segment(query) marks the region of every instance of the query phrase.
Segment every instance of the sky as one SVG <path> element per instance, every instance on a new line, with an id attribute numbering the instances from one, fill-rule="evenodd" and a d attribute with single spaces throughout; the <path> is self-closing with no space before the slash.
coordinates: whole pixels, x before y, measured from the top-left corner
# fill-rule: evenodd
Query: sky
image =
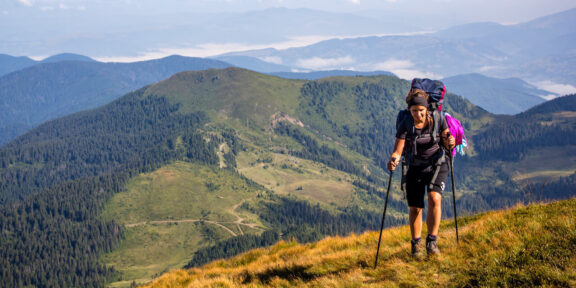
<path id="1" fill-rule="evenodd" d="M 576 7 L 576 3 L 572 0 L 313 0 L 174 0 L 165 0 L 161 1 L 151 0 L 1 0 L 0 10 L 5 14 L 18 8 L 39 9 L 45 11 L 65 10 L 70 12 L 77 11 L 109 11 L 134 10 L 140 13 L 152 13 L 181 11 L 196 12 L 237 12 L 270 8 L 274 7 L 303 8 L 339 12 L 378 11 L 389 9 L 406 12 L 419 10 L 426 11 L 431 14 L 440 13 L 459 18 L 464 17 L 477 21 L 515 22 L 528 20 L 536 17 L 561 11 Z"/>
<path id="2" fill-rule="evenodd" d="M 150 27 L 175 27 L 194 18 L 200 18 L 204 15 L 236 14 L 256 10 L 282 7 L 294 9 L 302 8 L 339 13 L 354 14 L 378 19 L 389 18 L 393 21 L 407 21 L 417 24 L 428 23 L 431 29 L 473 22 L 489 21 L 505 24 L 511 24 L 528 21 L 538 17 L 555 13 L 576 7 L 575 0 L 313 0 L 107 0 L 0 0 L 0 38 L 6 42 L 0 46 L 0 53 L 39 58 L 50 56 L 57 48 L 43 52 L 40 47 L 59 42 L 68 43 L 72 51 L 62 51 L 82 54 L 83 49 L 88 52 L 91 44 L 77 44 L 88 37 L 104 39 L 113 43 L 123 35 L 141 33 Z M 88 55 L 100 60 L 122 60 L 149 59 L 171 54 L 202 57 L 232 51 L 270 47 L 282 49 L 307 45 L 335 36 L 333 35 L 303 35 L 265 41 L 226 41 L 226 39 L 217 39 L 217 33 L 210 38 L 197 37 L 196 41 L 179 47 L 168 44 L 164 47 L 147 47 L 137 55 L 121 49 L 100 49 L 103 55 Z M 15 51 L 22 51 L 26 55 L 16 55 Z M 342 37 L 352 37 L 356 35 L 338 35 Z M 114 32 L 117 36 L 111 37 Z"/>
<path id="3" fill-rule="evenodd" d="M 524 20 L 569 9 L 576 6 L 573 0 L 313 0 L 178 0 L 165 0 L 161 1 L 147 0 L 2 0 L 2 10 L 5 12 L 17 7 L 24 7 L 48 10 L 132 9 L 137 9 L 143 11 L 155 12 L 163 11 L 194 10 L 204 12 L 234 12 L 264 9 L 274 7 L 301 8 L 345 12 L 366 10 L 401 9 L 419 10 L 426 9 L 431 12 L 435 10 L 451 13 L 459 12 L 469 17 L 479 19 L 483 18 L 498 21 L 505 21 L 509 18 L 516 20 Z"/>
<path id="4" fill-rule="evenodd" d="M 38 59 L 59 53 L 68 52 L 86 55 L 102 61 L 118 61 L 122 62 L 151 59 L 174 54 L 188 56 L 207 57 L 233 51 L 258 49 L 270 47 L 280 49 L 309 45 L 326 39 L 365 36 L 352 34 L 332 35 L 292 35 L 281 39 L 273 37 L 266 38 L 266 31 L 259 32 L 262 36 L 244 40 L 233 39 L 225 26 L 209 31 L 210 36 L 200 34 L 206 27 L 198 28 L 195 34 L 189 34 L 189 39 L 178 44 L 168 41 L 168 37 L 184 38 L 176 34 L 184 25 L 193 26 L 208 22 L 212 18 L 258 10 L 283 7 L 292 9 L 303 8 L 336 13 L 353 14 L 380 20 L 390 19 L 390 23 L 401 22 L 405 26 L 411 23 L 423 30 L 439 29 L 465 23 L 489 21 L 504 24 L 515 24 L 576 7 L 576 1 L 572 0 L 313 0 L 109 0 L 0 0 L 0 40 L 0 53 L 16 56 L 27 56 Z M 148 47 L 144 39 L 153 35 L 145 33 L 156 29 L 166 38 L 163 46 Z M 140 44 L 142 50 L 136 53 L 128 47 Z M 414 31 L 403 30 L 398 33 L 422 33 L 416 27 Z M 100 43 L 106 46 L 97 50 L 99 55 L 94 52 Z M 378 36 L 386 35 L 371 33 Z"/>

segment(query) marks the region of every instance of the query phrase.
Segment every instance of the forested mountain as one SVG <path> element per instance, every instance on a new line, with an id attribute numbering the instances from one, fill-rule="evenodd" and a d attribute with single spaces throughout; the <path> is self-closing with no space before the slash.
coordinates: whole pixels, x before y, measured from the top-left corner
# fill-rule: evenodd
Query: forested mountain
<path id="1" fill-rule="evenodd" d="M 527 156 L 530 150 L 535 150 L 547 148 L 561 149 L 565 146 L 576 145 L 576 95 L 570 95 L 555 99 L 535 107 L 525 112 L 504 120 L 497 121 L 486 130 L 474 136 L 473 140 L 482 158 L 489 159 L 518 160 Z M 565 156 L 570 157 L 574 156 L 571 152 Z M 571 148 L 569 151 L 574 152 Z"/>
<path id="2" fill-rule="evenodd" d="M 229 64 L 215 60 L 174 56 L 149 61 L 130 63 L 104 63 L 86 60 L 90 58 L 71 54 L 63 54 L 46 59 L 44 63 L 11 73 L 0 78 L 0 106 L 4 112 L 0 116 L 0 144 L 4 144 L 17 136 L 46 121 L 76 112 L 97 107 L 108 103 L 126 93 L 144 86 L 164 79 L 178 72 L 189 70 L 198 70 L 229 67 Z M 77 59 L 70 62 L 66 59 Z"/>
<path id="3" fill-rule="evenodd" d="M 253 247 L 269 244 L 279 238 L 313 241 L 328 235 L 340 235 L 378 229 L 388 176 L 384 168 L 393 144 L 396 114 L 405 107 L 404 98 L 410 83 L 392 76 L 332 77 L 313 81 L 285 79 L 237 68 L 184 72 L 126 95 L 103 107 L 47 122 L 0 148 L 0 230 L 1 276 L 6 286 L 61 286 L 100 287 L 109 282 L 121 281 L 128 286 L 132 280 L 147 281 L 168 268 L 199 265 L 218 257 L 227 257 Z M 536 173 L 552 171 L 550 166 L 524 165 L 539 155 L 556 155 L 555 161 L 566 157 L 552 151 L 574 152 L 574 140 L 560 139 L 545 129 L 548 125 L 560 133 L 573 133 L 573 110 L 573 96 L 556 99 L 561 105 L 550 104 L 516 116 L 495 116 L 456 95 L 447 94 L 445 109 L 461 120 L 467 131 L 471 146 L 468 156 L 457 158 L 455 163 L 459 212 L 465 214 L 508 206 L 531 199 L 530 186 L 515 178 L 520 172 L 526 182 Z M 541 198 L 554 199 L 573 196 L 575 163 L 569 163 L 546 180 Z M 406 205 L 399 190 L 399 178 L 396 174 L 388 207 L 387 226 L 406 223 Z M 513 129 L 520 129 L 522 137 L 512 144 L 523 152 L 506 158 Z M 158 245 L 171 251 L 147 252 Z M 521 123 L 541 125 L 528 131 Z M 532 170 L 512 170 L 517 163 Z M 443 217 L 453 216 L 450 208 L 443 209 Z M 165 238 L 178 248 L 162 246 Z M 444 207 L 451 207 L 449 197 L 444 198 Z M 540 136 L 548 137 L 546 141 L 533 141 Z"/>

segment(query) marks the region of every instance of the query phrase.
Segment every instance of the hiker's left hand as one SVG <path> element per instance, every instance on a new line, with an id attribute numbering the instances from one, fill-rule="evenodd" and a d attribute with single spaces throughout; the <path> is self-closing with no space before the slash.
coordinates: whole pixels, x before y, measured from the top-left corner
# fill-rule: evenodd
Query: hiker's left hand
<path id="1" fill-rule="evenodd" d="M 448 137 L 444 138 L 443 137 L 444 142 L 444 146 L 448 149 L 450 150 L 454 148 L 455 146 L 455 139 L 452 135 L 448 135 Z"/>

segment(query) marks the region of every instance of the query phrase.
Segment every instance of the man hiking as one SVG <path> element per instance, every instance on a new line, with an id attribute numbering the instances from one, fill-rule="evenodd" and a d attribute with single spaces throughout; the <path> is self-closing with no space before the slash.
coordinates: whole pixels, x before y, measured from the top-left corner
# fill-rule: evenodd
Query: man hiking
<path id="1" fill-rule="evenodd" d="M 424 257 L 421 236 L 423 221 L 422 213 L 424 206 L 424 195 L 428 192 L 428 212 L 426 222 L 428 233 L 426 240 L 426 250 L 428 255 L 435 255 L 441 253 L 437 245 L 438 233 L 441 217 L 441 203 L 442 195 L 449 172 L 448 160 L 440 144 L 450 151 L 455 145 L 455 139 L 450 134 L 444 115 L 434 109 L 429 109 L 429 95 L 423 90 L 412 88 L 406 98 L 409 113 L 404 113 L 405 115 L 397 124 L 396 138 L 392 155 L 387 167 L 390 171 L 394 171 L 399 163 L 402 155 L 404 156 L 403 183 L 409 208 L 409 221 L 412 239 L 412 255 L 417 258 Z"/>

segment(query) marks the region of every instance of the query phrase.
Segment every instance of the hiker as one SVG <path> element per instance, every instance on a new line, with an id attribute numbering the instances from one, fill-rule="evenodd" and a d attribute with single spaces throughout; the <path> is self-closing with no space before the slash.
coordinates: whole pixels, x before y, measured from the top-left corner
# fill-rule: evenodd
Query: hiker
<path id="1" fill-rule="evenodd" d="M 429 106 L 429 96 L 425 91 L 412 88 L 406 98 L 409 113 L 404 117 L 407 124 L 397 125 L 396 139 L 393 152 L 387 166 L 390 171 L 394 171 L 404 154 L 405 167 L 403 167 L 403 185 L 409 208 L 409 221 L 412 239 L 412 255 L 418 258 L 423 256 L 423 250 L 421 238 L 422 224 L 422 213 L 424 206 L 424 196 L 428 191 L 428 213 L 426 221 L 428 232 L 426 239 L 426 250 L 428 255 L 440 254 L 437 244 L 438 233 L 441 217 L 441 203 L 442 195 L 449 172 L 448 161 L 439 142 L 449 151 L 455 146 L 455 139 L 450 135 L 448 126 L 444 117 L 440 112 L 432 112 Z M 438 131 L 438 137 L 433 137 L 433 131 Z"/>

